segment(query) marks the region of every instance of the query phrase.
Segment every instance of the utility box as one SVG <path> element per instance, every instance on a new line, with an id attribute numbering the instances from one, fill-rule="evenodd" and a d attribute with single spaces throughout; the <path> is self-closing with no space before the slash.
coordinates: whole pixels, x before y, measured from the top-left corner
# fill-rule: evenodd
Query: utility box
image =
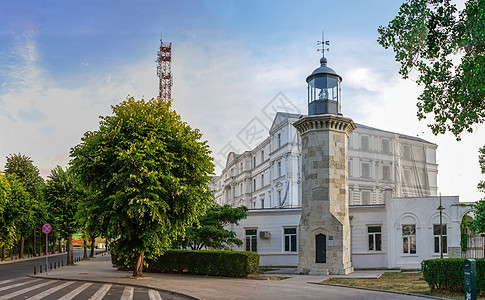
<path id="1" fill-rule="evenodd" d="M 263 239 L 270 239 L 271 237 L 271 232 L 267 231 L 260 231 L 260 238 Z"/>
<path id="2" fill-rule="evenodd" d="M 477 280 L 476 267 L 476 263 L 475 259 L 466 259 L 464 262 L 464 279 L 465 295 L 465 299 L 468 300 L 476 300 L 477 298 Z"/>

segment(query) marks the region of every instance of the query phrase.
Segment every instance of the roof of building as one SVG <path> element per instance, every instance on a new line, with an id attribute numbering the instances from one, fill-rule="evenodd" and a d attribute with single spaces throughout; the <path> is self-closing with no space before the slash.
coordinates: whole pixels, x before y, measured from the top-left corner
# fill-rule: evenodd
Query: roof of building
<path id="1" fill-rule="evenodd" d="M 356 127 L 361 128 L 379 131 L 393 134 L 397 134 L 399 137 L 399 138 L 412 140 L 436 145 L 436 144 L 423 139 L 418 137 L 412 136 L 407 135 L 389 131 L 384 130 L 361 124 L 357 123 L 355 123 Z"/>

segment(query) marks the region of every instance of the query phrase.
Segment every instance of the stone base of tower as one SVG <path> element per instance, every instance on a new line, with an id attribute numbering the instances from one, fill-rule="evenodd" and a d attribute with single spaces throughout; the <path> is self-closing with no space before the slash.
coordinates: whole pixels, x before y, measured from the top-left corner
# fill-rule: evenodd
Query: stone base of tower
<path id="1" fill-rule="evenodd" d="M 353 272 L 350 259 L 351 248 L 349 211 L 348 204 L 348 138 L 355 125 L 351 119 L 334 115 L 318 115 L 316 116 L 308 116 L 294 123 L 301 135 L 302 147 L 302 214 L 299 226 L 299 256 L 298 271 L 303 274 L 326 275 L 343 275 Z"/>

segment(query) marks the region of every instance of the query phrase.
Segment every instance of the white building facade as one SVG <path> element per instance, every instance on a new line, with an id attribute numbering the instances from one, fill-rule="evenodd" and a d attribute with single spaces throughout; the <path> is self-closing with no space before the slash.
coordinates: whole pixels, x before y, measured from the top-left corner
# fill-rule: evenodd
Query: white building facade
<path id="1" fill-rule="evenodd" d="M 348 143 L 348 195 L 351 232 L 351 263 L 354 268 L 419 268 L 423 259 L 439 257 L 442 250 L 444 257 L 460 255 L 460 226 L 463 216 L 470 211 L 470 206 L 459 202 L 458 196 L 442 197 L 442 230 L 440 235 L 439 214 L 440 198 L 437 194 L 438 187 L 437 182 L 438 164 L 436 160 L 437 145 L 419 138 L 382 130 L 355 123 L 356 128 L 350 135 Z M 248 217 L 232 228 L 244 243 L 243 247 L 233 247 L 233 249 L 259 252 L 261 266 L 297 266 L 299 252 L 298 235 L 302 209 L 302 175 L 301 138 L 293 124 L 305 116 L 298 114 L 278 112 L 275 117 L 267 138 L 253 149 L 237 154 L 232 152 L 228 154 L 226 165 L 220 176 L 214 177 L 211 185 L 215 200 L 219 205 L 245 206 L 249 208 Z M 329 240 L 327 247 L 333 247 L 333 241 Z"/>

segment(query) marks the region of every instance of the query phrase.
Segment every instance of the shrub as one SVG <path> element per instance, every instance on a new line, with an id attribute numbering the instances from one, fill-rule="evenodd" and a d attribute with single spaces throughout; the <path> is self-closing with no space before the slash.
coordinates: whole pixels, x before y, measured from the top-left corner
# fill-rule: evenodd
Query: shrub
<path id="1" fill-rule="evenodd" d="M 237 277 L 246 276 L 249 274 L 257 274 L 259 267 L 259 255 L 253 252 L 231 251 L 190 250 L 166 250 L 164 254 L 155 259 L 145 259 L 147 265 L 144 269 L 148 272 L 161 273 L 171 273 L 171 272 L 218 276 Z M 127 270 L 133 268 L 134 263 L 125 264 L 120 258 L 112 254 L 112 261 L 114 265 L 120 269 Z"/>
<path id="2" fill-rule="evenodd" d="M 444 259 L 438 259 L 424 260 L 422 263 L 422 268 L 424 279 L 432 289 L 443 290 L 453 292 L 464 292 L 464 259 L 460 258 L 446 258 Z M 485 259 L 476 259 L 477 283 L 477 293 L 485 291 Z"/>

